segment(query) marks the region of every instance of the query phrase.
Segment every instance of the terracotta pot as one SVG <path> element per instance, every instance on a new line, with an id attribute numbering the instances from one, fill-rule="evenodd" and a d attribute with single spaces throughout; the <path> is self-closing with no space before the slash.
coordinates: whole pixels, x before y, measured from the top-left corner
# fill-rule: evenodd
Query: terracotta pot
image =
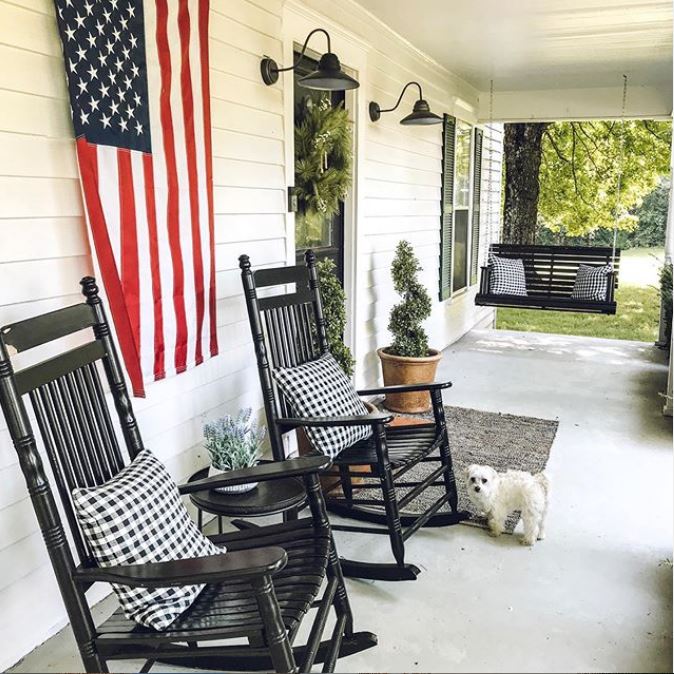
<path id="1" fill-rule="evenodd" d="M 339 473 L 339 469 L 333 465 L 329 470 L 322 474 L 320 478 L 321 485 L 323 492 L 327 494 L 337 488 L 340 488 L 339 493 L 341 493 Z M 298 452 L 301 457 L 314 451 L 310 441 L 304 429 L 300 427 L 296 430 L 298 442 Z M 355 472 L 370 473 L 370 465 L 350 466 L 350 472 Z M 377 408 L 368 402 L 362 401 L 370 413 L 377 412 Z M 354 486 L 363 482 L 363 478 L 352 477 L 351 480 Z"/>
<path id="2" fill-rule="evenodd" d="M 382 363 L 383 378 L 385 386 L 392 385 L 430 383 L 434 381 L 438 364 L 442 357 L 441 352 L 429 348 L 429 355 L 425 357 L 406 357 L 389 354 L 383 347 L 377 351 Z M 424 391 L 400 394 L 387 394 L 385 400 L 385 407 L 392 411 L 406 413 L 420 413 L 429 411 L 431 407 L 430 393 Z"/>

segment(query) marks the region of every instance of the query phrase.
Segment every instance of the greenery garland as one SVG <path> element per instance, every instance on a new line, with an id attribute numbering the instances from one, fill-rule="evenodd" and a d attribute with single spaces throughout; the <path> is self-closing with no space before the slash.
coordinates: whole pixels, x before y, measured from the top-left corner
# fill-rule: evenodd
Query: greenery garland
<path id="1" fill-rule="evenodd" d="M 321 240 L 320 234 L 324 221 L 339 211 L 341 201 L 346 198 L 351 182 L 352 150 L 352 132 L 347 113 L 342 104 L 333 108 L 328 96 L 323 96 L 318 102 L 308 97 L 303 101 L 300 119 L 295 128 L 295 185 L 298 202 L 298 217 L 303 218 L 308 240 Z"/>

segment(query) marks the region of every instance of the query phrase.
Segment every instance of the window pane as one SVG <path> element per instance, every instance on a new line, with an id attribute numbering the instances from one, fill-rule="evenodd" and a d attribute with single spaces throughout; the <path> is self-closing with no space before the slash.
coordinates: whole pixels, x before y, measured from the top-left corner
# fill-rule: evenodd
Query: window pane
<path id="1" fill-rule="evenodd" d="M 455 207 L 469 207 L 470 187 L 470 170 L 472 127 L 464 122 L 459 121 L 457 125 L 456 148 L 456 190 Z"/>
<path id="2" fill-rule="evenodd" d="M 468 210 L 460 210 L 455 213 L 454 242 L 453 271 L 453 290 L 456 291 L 465 288 L 467 284 L 468 224 Z"/>

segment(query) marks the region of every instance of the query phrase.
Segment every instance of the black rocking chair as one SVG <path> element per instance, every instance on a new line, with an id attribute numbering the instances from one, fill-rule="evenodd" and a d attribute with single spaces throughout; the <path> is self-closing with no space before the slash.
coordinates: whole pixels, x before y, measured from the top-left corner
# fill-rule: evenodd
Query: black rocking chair
<path id="1" fill-rule="evenodd" d="M 103 307 L 93 278 L 81 280 L 86 302 L 0 328 L 0 400 L 86 672 L 107 672 L 110 660 L 141 658 L 147 660 L 141 671 L 148 671 L 156 661 L 190 667 L 228 671 L 274 670 L 278 672 L 310 671 L 314 663 L 324 662 L 323 671 L 333 671 L 338 658 L 376 645 L 375 634 L 353 631 L 353 619 L 319 484 L 318 474 L 330 461 L 317 457 L 270 463 L 182 485 L 183 495 L 220 486 L 291 477 L 304 480 L 311 516 L 249 530 L 210 537 L 215 544 L 226 544 L 228 551 L 225 555 L 159 563 L 103 568 L 96 565 L 76 523 L 70 496 L 73 487 L 103 484 L 122 469 L 126 453 L 131 459 L 144 449 Z M 95 624 L 84 592 L 97 581 L 134 586 L 161 587 L 201 583 L 207 585 L 188 610 L 164 631 L 143 627 L 126 618 L 120 609 L 100 625 Z M 93 336 L 83 345 L 14 372 L 9 353 L 22 352 L 87 328 Z M 34 435 L 24 397 L 29 397 L 66 522 L 65 528 Z M 123 437 L 120 448 L 99 374 L 101 364 L 111 392 Z M 317 609 L 305 645 L 293 645 L 308 610 Z M 335 608 L 336 620 L 329 640 L 321 641 L 331 608 Z"/>
<path id="2" fill-rule="evenodd" d="M 342 559 L 341 565 L 345 576 L 384 580 L 414 580 L 420 572 L 417 566 L 405 562 L 405 542 L 422 527 L 437 527 L 455 524 L 467 518 L 467 513 L 458 511 L 456 486 L 446 428 L 442 393 L 451 383 L 391 386 L 358 391 L 359 395 L 367 396 L 428 390 L 432 401 L 434 421 L 422 425 L 386 426 L 393 418 L 390 414 L 329 418 L 296 418 L 291 407 L 274 384 L 272 368 L 297 366 L 328 352 L 315 255 L 310 249 L 305 255 L 306 266 L 269 268 L 252 271 L 249 257 L 243 254 L 239 259 L 246 302 L 255 349 L 274 458 L 281 461 L 285 458 L 282 434 L 299 427 L 320 426 L 371 425 L 373 436 L 342 451 L 333 461 L 339 471 L 340 496 L 333 490 L 325 497 L 328 510 L 338 515 L 380 525 L 386 528 L 332 524 L 332 530 L 389 536 L 395 563 L 379 563 Z M 430 487 L 442 487 L 441 495 L 421 514 L 406 514 L 403 509 Z M 421 481 L 402 480 L 407 472 L 421 462 L 438 463 L 437 468 Z M 369 466 L 373 480 L 354 486 L 351 478 L 364 476 L 356 467 Z M 381 492 L 381 500 L 362 498 L 353 491 L 372 490 Z M 398 494 L 397 489 L 408 490 L 403 497 Z M 448 512 L 438 512 L 448 503 Z M 276 288 L 276 294 L 268 294 L 271 288 Z M 258 290 L 263 290 L 264 296 L 258 297 Z"/>

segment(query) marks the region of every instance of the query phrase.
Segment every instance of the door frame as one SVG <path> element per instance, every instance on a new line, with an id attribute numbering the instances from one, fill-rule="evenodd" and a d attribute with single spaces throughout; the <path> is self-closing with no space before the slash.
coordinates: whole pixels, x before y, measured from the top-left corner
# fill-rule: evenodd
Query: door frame
<path id="1" fill-rule="evenodd" d="M 347 298 L 346 305 L 347 320 L 344 337 L 345 344 L 350 347 L 356 361 L 354 377 L 358 380 L 363 354 L 359 353 L 357 328 L 359 324 L 358 309 L 358 288 L 363 286 L 357 282 L 359 274 L 359 252 L 363 235 L 358 225 L 359 214 L 363 213 L 362 202 L 364 192 L 360 149 L 364 147 L 365 95 L 364 97 L 367 50 L 362 41 L 322 15 L 292 0 L 284 5 L 283 18 L 283 66 L 292 64 L 295 49 L 300 48 L 309 32 L 317 27 L 323 27 L 330 33 L 333 51 L 338 54 L 344 70 L 359 80 L 361 88 L 345 92 L 345 107 L 353 124 L 353 151 L 352 188 L 344 203 L 344 287 Z M 284 103 L 285 173 L 287 186 L 294 186 L 294 96 L 292 76 L 282 76 Z M 295 236 L 295 213 L 286 212 L 286 265 L 296 265 Z M 313 58 L 320 58 L 323 35 L 317 35 L 315 43 L 311 43 L 306 53 Z"/>

